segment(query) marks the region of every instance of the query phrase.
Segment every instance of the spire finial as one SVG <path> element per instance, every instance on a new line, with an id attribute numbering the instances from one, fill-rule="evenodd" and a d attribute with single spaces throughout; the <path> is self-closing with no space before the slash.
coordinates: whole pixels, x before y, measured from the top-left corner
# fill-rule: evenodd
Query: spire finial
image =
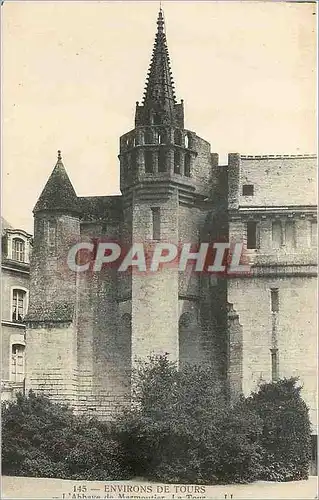
<path id="1" fill-rule="evenodd" d="M 163 33 L 164 31 L 164 24 L 163 11 L 161 5 L 161 1 L 160 4 L 160 8 L 157 21 L 158 30 L 157 28 L 158 33 Z"/>
<path id="2" fill-rule="evenodd" d="M 57 153 L 58 153 L 57 158 L 59 162 L 60 160 L 61 162 L 62 158 L 61 150 L 58 150 Z"/>

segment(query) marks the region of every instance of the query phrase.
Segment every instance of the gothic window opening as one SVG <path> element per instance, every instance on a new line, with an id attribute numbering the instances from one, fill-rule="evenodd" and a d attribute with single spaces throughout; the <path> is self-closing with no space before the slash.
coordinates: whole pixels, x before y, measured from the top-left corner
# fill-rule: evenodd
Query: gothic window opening
<path id="1" fill-rule="evenodd" d="M 166 151 L 162 146 L 159 150 L 158 163 L 158 172 L 166 172 L 166 166 L 167 168 L 166 161 L 167 158 Z"/>
<path id="2" fill-rule="evenodd" d="M 15 322 L 22 322 L 26 312 L 26 291 L 19 289 L 13 289 L 12 294 L 12 321 Z"/>
<path id="3" fill-rule="evenodd" d="M 25 346 L 21 344 L 13 344 L 11 350 L 11 380 L 15 382 L 23 382 L 25 375 Z"/>
<path id="4" fill-rule="evenodd" d="M 280 220 L 277 220 L 272 222 L 272 247 L 275 249 L 279 249 L 283 244 L 282 224 Z"/>
<path id="5" fill-rule="evenodd" d="M 189 146 L 189 137 L 187 133 L 185 136 L 185 140 L 184 142 L 185 148 L 188 148 Z"/>
<path id="6" fill-rule="evenodd" d="M 25 260 L 25 243 L 22 239 L 18 238 L 14 238 L 12 242 L 12 259 L 20 262 L 24 262 Z"/>
<path id="7" fill-rule="evenodd" d="M 153 173 L 153 152 L 148 150 L 146 150 L 144 155 L 145 163 L 145 172 L 148 173 Z"/>
<path id="8" fill-rule="evenodd" d="M 181 173 L 181 154 L 178 150 L 174 152 L 174 173 L 179 174 Z"/>
<path id="9" fill-rule="evenodd" d="M 189 153 L 186 153 L 184 163 L 184 172 L 185 176 L 190 177 L 190 170 L 191 162 L 191 158 Z"/>
<path id="10" fill-rule="evenodd" d="M 160 208 L 158 207 L 153 207 L 151 208 L 152 214 L 152 236 L 153 240 L 160 240 L 161 235 L 160 234 Z"/>
<path id="11" fill-rule="evenodd" d="M 166 144 L 167 142 L 167 133 L 165 129 L 163 129 L 159 131 L 158 136 L 158 143 L 161 144 Z"/>
<path id="12" fill-rule="evenodd" d="M 247 224 L 247 249 L 257 249 L 259 246 L 259 244 L 258 223 L 255 221 L 248 221 Z"/>

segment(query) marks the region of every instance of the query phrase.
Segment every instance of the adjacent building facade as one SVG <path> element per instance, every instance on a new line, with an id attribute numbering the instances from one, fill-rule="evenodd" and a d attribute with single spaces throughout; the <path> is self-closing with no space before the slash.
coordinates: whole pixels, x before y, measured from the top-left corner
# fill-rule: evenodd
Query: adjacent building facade
<path id="1" fill-rule="evenodd" d="M 34 244 L 31 267 L 30 305 L 27 320 L 26 388 L 44 392 L 57 401 L 68 401 L 78 413 L 91 413 L 107 420 L 130 393 L 130 371 L 133 364 L 153 354 L 166 353 L 181 365 L 186 362 L 210 365 L 232 395 L 254 391 L 260 382 L 298 375 L 304 385 L 303 394 L 309 406 L 315 433 L 316 426 L 317 334 L 316 275 L 317 218 L 316 199 L 316 159 L 315 155 L 247 156 L 230 153 L 227 165 L 219 166 L 218 155 L 212 152 L 208 142 L 184 126 L 184 103 L 176 100 L 168 53 L 162 11 L 157 21 L 157 31 L 143 102 L 136 104 L 134 128 L 119 138 L 121 196 L 78 197 L 67 175 L 60 152 L 55 167 L 34 209 Z M 244 242 L 247 258 L 252 266 L 250 274 L 228 276 L 199 273 L 189 268 L 184 272 L 172 265 L 154 273 L 120 272 L 113 266 L 106 266 L 99 272 L 76 273 L 67 266 L 67 252 L 77 241 L 107 241 L 117 241 L 127 249 L 134 243 L 170 242 L 177 245 L 219 241 Z"/>
<path id="2" fill-rule="evenodd" d="M 2 230 L 2 314 L 1 322 L 2 324 L 2 338 L 1 342 L 2 356 L 2 387 L 1 396 L 2 400 L 10 400 L 18 392 L 24 391 L 25 375 L 25 325 L 23 321 L 28 309 L 30 270 L 30 256 L 32 245 L 32 239 L 31 235 L 22 230 L 14 228 L 2 218 L 1 222 Z"/>

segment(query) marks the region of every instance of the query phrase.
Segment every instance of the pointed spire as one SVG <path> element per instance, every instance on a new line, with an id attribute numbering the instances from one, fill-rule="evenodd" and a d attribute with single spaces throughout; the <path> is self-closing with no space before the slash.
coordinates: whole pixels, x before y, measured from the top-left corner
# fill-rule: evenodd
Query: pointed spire
<path id="1" fill-rule="evenodd" d="M 164 18 L 162 8 L 160 8 L 157 21 L 157 28 L 151 61 L 147 76 L 143 104 L 152 107 L 157 108 L 169 115 L 173 115 L 174 106 L 176 102 L 174 87 L 166 38 Z"/>
<path id="2" fill-rule="evenodd" d="M 79 210 L 76 192 L 75 191 L 62 162 L 61 150 L 58 150 L 57 162 L 33 210 L 34 213 L 45 210 L 52 211 L 61 211 L 65 213 L 79 213 Z"/>
<path id="3" fill-rule="evenodd" d="M 164 15 L 161 6 L 160 8 L 157 20 L 157 28 L 153 50 L 150 64 L 146 78 L 145 91 L 144 89 L 142 104 L 136 104 L 135 121 L 135 126 L 164 125 L 169 125 L 182 128 L 184 127 L 184 110 L 183 103 L 177 103 L 175 94 L 174 83 L 172 75 L 165 31 Z"/>

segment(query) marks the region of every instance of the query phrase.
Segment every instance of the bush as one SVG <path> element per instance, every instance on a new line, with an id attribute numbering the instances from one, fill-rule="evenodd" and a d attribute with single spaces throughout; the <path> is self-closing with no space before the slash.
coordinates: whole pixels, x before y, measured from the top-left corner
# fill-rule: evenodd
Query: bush
<path id="1" fill-rule="evenodd" d="M 2 408 L 2 468 L 3 474 L 10 475 L 44 477 L 58 477 L 68 479 L 109 480 L 121 479 L 128 476 L 129 472 L 125 464 L 124 457 L 117 443 L 111 439 L 107 425 L 92 419 L 88 420 L 74 416 L 71 409 L 66 406 L 52 403 L 49 399 L 41 395 L 35 395 L 31 390 L 28 396 L 18 395 L 15 402 L 3 403 Z"/>
<path id="2" fill-rule="evenodd" d="M 216 375 L 210 369 L 193 366 L 188 366 L 178 371 L 175 364 L 168 361 L 165 355 L 151 359 L 148 364 L 138 370 L 132 409 L 124 413 L 118 420 L 115 427 L 115 433 L 126 451 L 130 466 L 136 475 L 142 475 L 147 478 L 168 482 L 198 483 L 243 482 L 254 480 L 257 474 L 261 451 L 258 440 L 261 429 L 261 424 L 256 414 L 248 409 L 243 400 L 231 406 L 225 397 L 224 388 L 216 383 Z"/>
<path id="3" fill-rule="evenodd" d="M 298 378 L 291 378 L 261 385 L 258 391 L 250 396 L 247 402 L 250 409 L 258 414 L 263 422 L 263 429 L 260 438 L 260 443 L 263 450 L 261 463 L 262 469 L 259 479 L 278 481 L 289 481 L 303 479 L 307 479 L 311 455 L 311 427 L 309 418 L 308 409 L 300 394 L 302 388 L 297 384 Z"/>
<path id="4" fill-rule="evenodd" d="M 166 356 L 152 358 L 135 372 L 133 398 L 131 408 L 125 411 L 111 424 L 75 416 L 69 407 L 52 403 L 49 399 L 30 392 L 28 396 L 18 395 L 16 402 L 4 403 L 2 407 L 2 474 L 23 476 L 52 477 L 79 480 L 116 480 L 139 476 L 164 482 L 207 484 L 241 482 L 248 482 L 258 479 L 277 481 L 287 481 L 307 478 L 310 459 L 310 426 L 308 409 L 300 395 L 301 388 L 297 386 L 297 379 L 293 378 L 261 385 L 258 391 L 246 399 L 242 398 L 232 404 L 226 397 L 224 387 L 216 382 L 216 375 L 211 369 L 194 366 L 187 366 L 178 371 L 176 365 L 168 361 Z"/>

